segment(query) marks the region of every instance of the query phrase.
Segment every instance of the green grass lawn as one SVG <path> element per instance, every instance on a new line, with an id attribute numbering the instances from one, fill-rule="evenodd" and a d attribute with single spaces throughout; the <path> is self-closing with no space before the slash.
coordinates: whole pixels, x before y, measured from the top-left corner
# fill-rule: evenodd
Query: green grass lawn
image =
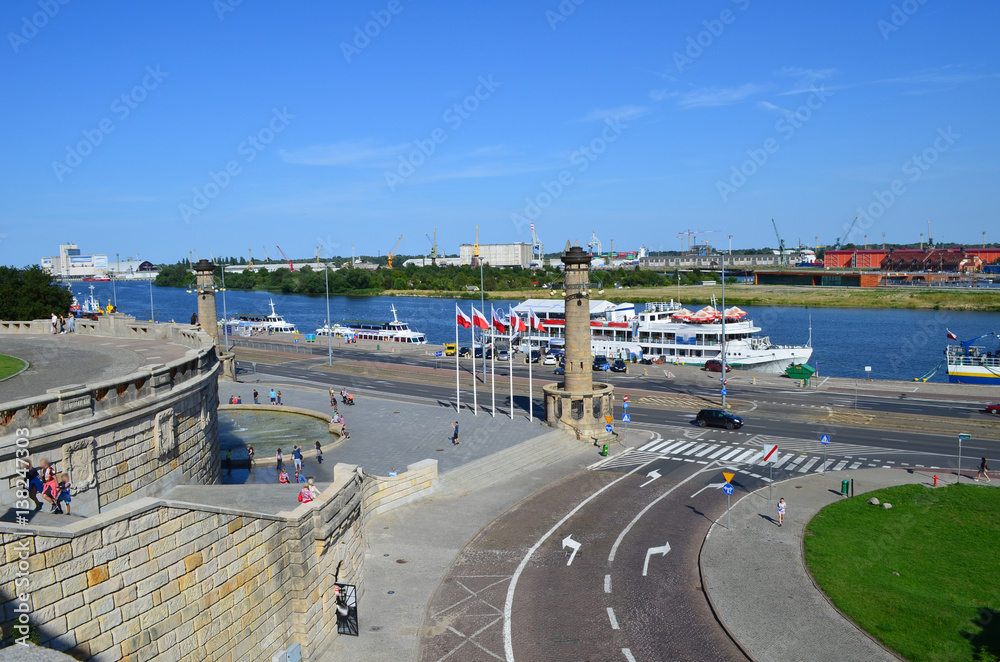
<path id="1" fill-rule="evenodd" d="M 1000 489 L 964 484 L 935 489 L 912 484 L 873 492 L 832 504 L 820 512 L 809 524 L 805 539 L 806 562 L 815 579 L 836 605 L 859 625 L 910 661 L 1000 660 Z M 893 505 L 892 510 L 866 504 L 872 495 Z"/>
<path id="2" fill-rule="evenodd" d="M 22 369 L 25 364 L 21 359 L 4 355 L 0 355 L 0 380 L 16 373 Z"/>

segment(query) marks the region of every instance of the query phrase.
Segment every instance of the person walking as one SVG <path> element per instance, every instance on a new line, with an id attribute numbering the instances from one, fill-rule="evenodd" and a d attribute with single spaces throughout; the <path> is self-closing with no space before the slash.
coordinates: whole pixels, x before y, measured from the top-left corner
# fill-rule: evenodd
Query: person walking
<path id="1" fill-rule="evenodd" d="M 987 482 L 992 482 L 988 474 L 988 469 L 986 457 L 982 457 L 976 479 L 974 479 L 978 482 L 981 476 L 985 477 Z"/>
<path id="2" fill-rule="evenodd" d="M 784 499 L 780 498 L 777 505 L 778 517 L 778 526 L 781 527 L 783 523 L 783 519 L 786 512 L 786 503 Z"/>
<path id="3" fill-rule="evenodd" d="M 50 326 L 50 330 L 52 334 L 56 334 L 58 330 L 57 327 L 58 323 L 58 319 L 54 311 L 51 315 Z"/>
<path id="4" fill-rule="evenodd" d="M 302 454 L 301 447 L 296 444 L 293 448 L 293 462 L 296 473 L 300 472 L 302 469 Z"/>
<path id="5" fill-rule="evenodd" d="M 70 314 L 67 319 L 68 323 L 68 333 L 75 333 L 75 316 L 72 314 Z"/>
<path id="6" fill-rule="evenodd" d="M 61 334 L 65 334 L 66 332 L 65 328 L 66 326 L 65 317 L 61 315 L 59 317 L 59 333 Z"/>
<path id="7" fill-rule="evenodd" d="M 228 448 L 224 461 L 224 466 L 227 471 L 227 475 L 232 476 L 232 450 Z"/>
<path id="8" fill-rule="evenodd" d="M 253 391 L 253 400 L 255 405 L 259 405 L 259 396 L 258 392 L 255 388 Z"/>
<path id="9" fill-rule="evenodd" d="M 247 452 L 249 463 L 250 468 L 253 469 L 254 467 L 254 450 L 251 444 L 247 444 Z"/>
<path id="10" fill-rule="evenodd" d="M 453 425 L 453 434 L 452 441 L 453 445 L 459 445 L 459 422 L 455 421 Z"/>
<path id="11" fill-rule="evenodd" d="M 269 393 L 270 399 L 270 404 L 275 406 L 276 402 L 276 392 L 274 388 L 271 388 Z"/>
<path id="12" fill-rule="evenodd" d="M 279 389 L 276 396 L 277 398 L 277 405 L 282 405 L 282 397 L 281 392 Z"/>
<path id="13" fill-rule="evenodd" d="M 276 452 L 276 466 L 279 473 L 283 472 L 282 471 L 283 465 L 283 457 L 282 452 L 279 447 Z"/>
<path id="14" fill-rule="evenodd" d="M 322 446 L 319 440 L 315 441 L 315 446 L 317 461 L 320 465 L 323 461 L 322 454 Z"/>

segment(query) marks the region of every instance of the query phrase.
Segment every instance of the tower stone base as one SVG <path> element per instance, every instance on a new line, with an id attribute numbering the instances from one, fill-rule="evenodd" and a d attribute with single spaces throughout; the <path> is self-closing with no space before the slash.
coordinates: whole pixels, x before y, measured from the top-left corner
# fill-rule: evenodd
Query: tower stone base
<path id="1" fill-rule="evenodd" d="M 546 421 L 548 425 L 562 429 L 571 429 L 575 431 L 578 439 L 599 439 L 611 436 L 606 432 L 607 416 L 614 417 L 613 404 L 613 385 L 594 382 L 592 388 L 584 391 L 570 391 L 565 389 L 563 383 L 554 383 L 543 386 L 546 406 Z"/>

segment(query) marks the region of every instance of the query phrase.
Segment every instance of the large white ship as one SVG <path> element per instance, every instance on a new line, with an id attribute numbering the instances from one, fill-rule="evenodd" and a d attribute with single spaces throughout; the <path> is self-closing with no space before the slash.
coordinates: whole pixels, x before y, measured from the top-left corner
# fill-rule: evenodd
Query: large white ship
<path id="1" fill-rule="evenodd" d="M 274 301 L 270 299 L 269 303 L 271 310 L 271 314 L 232 314 L 228 320 L 219 321 L 220 326 L 229 326 L 228 333 L 231 335 L 262 335 L 276 333 L 291 334 L 298 333 L 294 324 L 288 322 L 280 315 L 276 314 Z"/>
<path id="2" fill-rule="evenodd" d="M 378 341 L 421 344 L 426 343 L 425 335 L 410 328 L 407 322 L 402 322 L 398 320 L 397 312 L 393 304 L 391 310 L 394 320 L 385 323 L 374 321 L 345 321 L 334 324 L 331 328 L 328 324 L 316 330 L 317 335 L 323 336 L 331 334 L 344 337 Z"/>
<path id="3" fill-rule="evenodd" d="M 780 345 L 772 343 L 767 336 L 758 336 L 762 330 L 749 319 L 746 312 L 734 307 L 721 312 L 709 305 L 693 313 L 674 301 L 645 304 L 645 309 L 637 313 L 634 304 L 616 304 L 602 300 L 590 300 L 591 354 L 625 358 L 635 357 L 680 364 L 704 365 L 709 359 L 722 359 L 723 314 L 725 318 L 726 362 L 734 367 L 782 374 L 789 365 L 806 363 L 813 352 L 811 345 Z M 532 311 L 541 321 L 546 330 L 524 332 L 520 339 L 521 348 L 560 347 L 565 343 L 565 314 L 563 300 L 530 299 L 515 307 L 513 311 L 529 325 Z"/>

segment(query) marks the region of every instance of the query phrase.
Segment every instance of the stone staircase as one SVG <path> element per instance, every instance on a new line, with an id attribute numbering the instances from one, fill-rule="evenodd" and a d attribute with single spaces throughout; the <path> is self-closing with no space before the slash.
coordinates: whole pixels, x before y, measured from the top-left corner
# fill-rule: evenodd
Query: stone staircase
<path id="1" fill-rule="evenodd" d="M 584 457 L 588 454 L 599 460 L 598 449 L 587 442 L 577 440 L 572 432 L 556 430 L 471 462 L 441 475 L 437 481 L 437 493 L 446 496 L 456 496 L 478 490 L 501 482 L 513 476 L 527 473 L 573 455 Z"/>

